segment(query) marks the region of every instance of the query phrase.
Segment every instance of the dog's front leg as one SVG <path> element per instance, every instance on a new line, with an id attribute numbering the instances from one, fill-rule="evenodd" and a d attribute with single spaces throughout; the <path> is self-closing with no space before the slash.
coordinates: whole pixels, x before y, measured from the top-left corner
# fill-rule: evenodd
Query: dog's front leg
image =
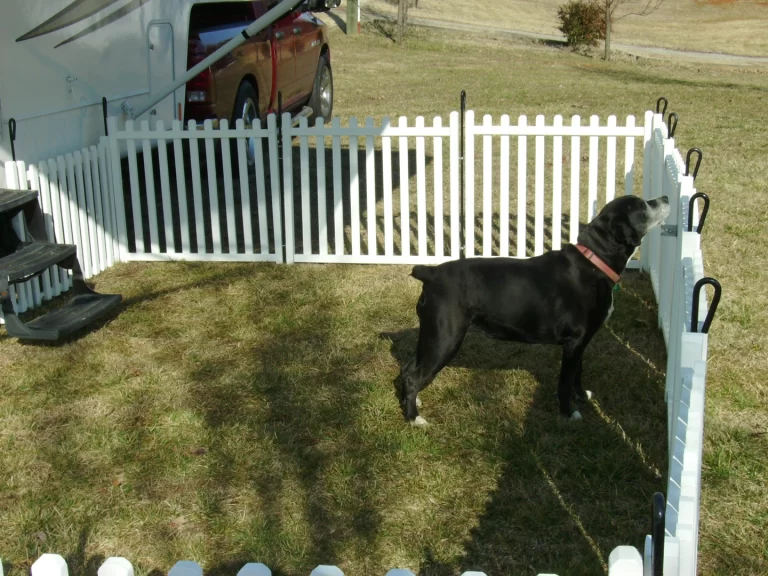
<path id="1" fill-rule="evenodd" d="M 580 376 L 582 357 L 586 344 L 582 343 L 578 343 L 566 342 L 563 346 L 563 354 L 558 389 L 558 395 L 561 415 L 572 420 L 580 420 L 582 417 L 579 411 L 574 409 L 572 401 L 573 394 L 576 390 L 577 382 L 580 389 Z"/>

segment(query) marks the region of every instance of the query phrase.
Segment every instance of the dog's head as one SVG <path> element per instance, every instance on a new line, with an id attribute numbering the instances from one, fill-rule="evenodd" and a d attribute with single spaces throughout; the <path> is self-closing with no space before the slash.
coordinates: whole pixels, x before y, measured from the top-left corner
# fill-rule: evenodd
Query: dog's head
<path id="1" fill-rule="evenodd" d="M 618 259 L 628 259 L 640 244 L 643 237 L 648 231 L 662 224 L 671 212 L 667 195 L 647 201 L 632 195 L 618 197 L 605 205 L 598 215 L 579 235 L 579 242 L 586 245 L 599 254 Z"/>

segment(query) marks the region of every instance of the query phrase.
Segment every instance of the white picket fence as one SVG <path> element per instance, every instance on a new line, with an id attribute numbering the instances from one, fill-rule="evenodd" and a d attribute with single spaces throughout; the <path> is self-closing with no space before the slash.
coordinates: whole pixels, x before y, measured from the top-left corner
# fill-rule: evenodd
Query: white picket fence
<path id="1" fill-rule="evenodd" d="M 609 576 L 643 576 L 641 560 L 639 554 L 634 547 L 616 547 L 609 557 Z M 43 554 L 33 564 L 30 570 L 31 576 L 69 576 L 69 569 L 64 558 L 56 554 Z M 98 568 L 98 576 L 135 576 L 135 571 L 130 561 L 122 557 L 110 557 Z M 178 561 L 168 572 L 168 576 L 203 576 L 203 569 L 199 564 L 193 561 Z M 239 569 L 236 576 L 271 576 L 272 570 L 262 563 L 247 563 Z M 309 576 L 344 576 L 343 571 L 336 566 L 328 565 L 320 565 L 311 571 Z M 384 576 L 415 576 L 409 569 L 390 569 Z M 484 572 L 470 571 L 464 573 L 460 576 L 486 576 Z M 2 562 L 0 564 L 0 576 L 3 576 Z M 557 576 L 552 574 L 539 574 L 539 576 Z"/>
<path id="2" fill-rule="evenodd" d="M 691 325 L 692 291 L 704 273 L 698 233 L 684 231 L 694 184 L 660 114 L 646 113 L 642 127 L 630 115 L 621 127 L 611 115 L 603 126 L 595 115 L 586 126 L 575 115 L 567 126 L 558 115 L 549 126 L 540 115 L 531 126 L 523 115 L 514 126 L 506 115 L 496 125 L 487 114 L 478 125 L 471 110 L 465 116 L 464 204 L 460 202 L 460 116 L 451 112 L 447 126 L 437 117 L 429 127 L 420 116 L 412 126 L 402 116 L 395 127 L 386 117 L 378 127 L 369 117 L 361 126 L 353 117 L 344 128 L 337 117 L 329 126 L 292 125 L 285 114 L 280 132 L 275 116 L 268 116 L 266 127 L 235 127 L 173 123 L 168 131 L 160 122 L 152 131 L 146 121 L 119 131 L 115 119 L 109 119 L 109 138 L 101 138 L 100 145 L 28 166 L 22 162 L 6 163 L 6 177 L 13 187 L 38 189 L 50 239 L 76 244 L 86 279 L 118 262 L 163 260 L 382 263 L 436 263 L 466 255 L 529 257 L 577 240 L 580 219 L 591 220 L 617 190 L 634 194 L 637 137 L 643 139 L 643 197 L 669 196 L 672 210 L 666 224 L 676 227 L 674 234 L 656 228 L 643 242 L 640 260 L 628 263 L 650 273 L 668 353 L 666 399 L 668 408 L 669 454 L 664 575 L 696 575 L 707 336 Z M 20 313 L 68 289 L 69 279 L 65 271 L 53 270 L 20 289 L 15 304 Z M 612 554 L 611 575 L 650 574 L 651 537 L 647 538 L 644 558 L 632 547 L 618 547 Z M 564 177 L 564 137 L 570 145 L 568 178 Z M 702 297 L 698 317 L 703 320 L 709 308 Z M 582 154 L 582 138 L 588 138 L 587 155 Z M 623 164 L 616 148 L 623 142 Z M 527 153 L 532 137 L 534 153 Z"/>

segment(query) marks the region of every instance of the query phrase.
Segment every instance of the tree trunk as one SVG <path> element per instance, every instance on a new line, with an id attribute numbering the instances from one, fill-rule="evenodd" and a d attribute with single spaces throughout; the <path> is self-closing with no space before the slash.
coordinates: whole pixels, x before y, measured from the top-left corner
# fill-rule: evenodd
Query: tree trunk
<path id="1" fill-rule="evenodd" d="M 612 16 L 610 3 L 606 2 L 606 13 L 605 17 L 606 21 L 605 53 L 604 58 L 606 61 L 610 60 L 610 53 L 611 31 L 611 22 Z"/>
<path id="2" fill-rule="evenodd" d="M 397 35 L 396 39 L 398 44 L 402 44 L 404 34 L 405 22 L 405 2 L 408 0 L 399 0 L 398 4 L 397 25 Z"/>

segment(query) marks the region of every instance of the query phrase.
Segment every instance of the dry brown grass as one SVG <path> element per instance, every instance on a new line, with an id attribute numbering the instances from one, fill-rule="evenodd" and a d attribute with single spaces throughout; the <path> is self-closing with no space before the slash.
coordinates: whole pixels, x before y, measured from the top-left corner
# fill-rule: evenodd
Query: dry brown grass
<path id="1" fill-rule="evenodd" d="M 762 0 L 746 0 L 727 2 L 709 2 L 705 0 L 666 0 L 658 10 L 645 17 L 629 16 L 617 20 L 612 32 L 612 42 L 632 45 L 662 47 L 694 51 L 717 52 L 768 57 L 768 5 Z M 481 2 L 473 0 L 419 0 L 417 8 L 411 7 L 409 16 L 548 34 L 558 34 L 557 7 L 565 2 L 561 0 L 511 0 L 500 2 Z M 390 15 L 396 14 L 397 3 L 390 0 L 368 0 L 360 4 L 363 10 Z M 628 12 L 621 8 L 620 13 Z"/>

